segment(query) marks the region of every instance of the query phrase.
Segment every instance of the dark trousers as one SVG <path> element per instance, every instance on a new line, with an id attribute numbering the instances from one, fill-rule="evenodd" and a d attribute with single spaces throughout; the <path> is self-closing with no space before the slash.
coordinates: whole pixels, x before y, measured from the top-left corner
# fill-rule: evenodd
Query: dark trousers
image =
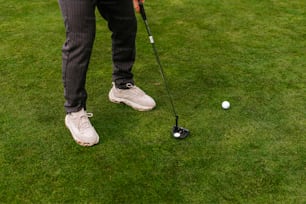
<path id="1" fill-rule="evenodd" d="M 66 31 L 66 40 L 62 49 L 62 73 L 64 89 L 65 105 L 66 112 L 74 112 L 78 111 L 82 108 L 86 109 L 87 93 L 85 87 L 87 72 L 96 32 L 96 26 L 95 9 L 97 8 L 103 18 L 108 22 L 108 26 L 112 34 L 112 52 L 113 68 L 112 79 L 118 88 L 123 88 L 126 83 L 133 83 L 133 75 L 131 72 L 135 59 L 135 41 L 137 29 L 137 24 L 132 0 L 59 0 L 59 3 L 63 17 Z"/>

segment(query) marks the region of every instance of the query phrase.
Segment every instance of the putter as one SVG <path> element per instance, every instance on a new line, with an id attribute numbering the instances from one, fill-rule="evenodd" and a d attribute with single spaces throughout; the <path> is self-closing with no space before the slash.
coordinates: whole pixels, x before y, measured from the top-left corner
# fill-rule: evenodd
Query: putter
<path id="1" fill-rule="evenodd" d="M 140 9 L 140 13 L 144 22 L 149 38 L 150 42 L 152 46 L 153 50 L 158 66 L 159 66 L 161 75 L 164 82 L 165 87 L 169 98 L 173 113 L 175 117 L 175 125 L 172 129 L 172 135 L 174 138 L 181 139 L 186 138 L 190 133 L 191 132 L 187 129 L 182 127 L 179 127 L 178 124 L 179 116 L 178 116 L 174 106 L 173 100 L 169 90 L 169 86 L 165 76 L 163 68 L 161 64 L 160 60 L 155 44 L 154 39 L 149 26 L 146 15 L 143 3 L 141 0 L 138 0 L 139 7 Z"/>

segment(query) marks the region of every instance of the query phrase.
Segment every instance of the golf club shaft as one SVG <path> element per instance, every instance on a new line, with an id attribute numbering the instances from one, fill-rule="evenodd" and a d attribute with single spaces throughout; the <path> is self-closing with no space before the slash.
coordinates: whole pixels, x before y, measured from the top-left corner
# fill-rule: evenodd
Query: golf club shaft
<path id="1" fill-rule="evenodd" d="M 160 69 L 160 72 L 164 82 L 165 87 L 167 91 L 168 96 L 170 100 L 171 105 L 176 119 L 176 126 L 178 126 L 178 116 L 175 109 L 172 97 L 169 90 L 169 86 L 165 76 L 163 68 L 161 64 L 160 60 L 155 44 L 154 39 L 149 26 L 143 4 L 144 3 L 140 0 L 138 0 L 139 5 L 140 9 L 140 13 L 144 22 L 149 38 L 151 44 L 153 49 L 156 60 Z"/>

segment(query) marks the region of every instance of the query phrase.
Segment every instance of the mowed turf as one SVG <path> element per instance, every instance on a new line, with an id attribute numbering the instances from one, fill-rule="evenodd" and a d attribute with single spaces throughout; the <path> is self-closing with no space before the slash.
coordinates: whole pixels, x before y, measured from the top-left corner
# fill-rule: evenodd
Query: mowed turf
<path id="1" fill-rule="evenodd" d="M 75 143 L 64 125 L 63 91 L 61 77 L 61 48 L 66 36 L 60 11 L 56 1 L 1 1 L 0 14 L 0 84 L 1 88 L 0 111 L 0 203 L 299 203 L 306 203 L 306 23 L 306 2 L 302 0 L 261 1 L 257 0 L 222 0 L 147 0 L 145 4 L 148 19 L 163 66 L 180 120 L 180 125 L 191 130 L 191 135 L 184 140 L 175 140 L 170 133 L 175 121 L 166 91 L 142 21 L 138 14 L 137 59 L 134 70 L 136 84 L 157 100 L 157 108 L 149 112 L 137 112 L 126 106 L 108 102 L 108 92 L 111 87 L 111 44 L 106 22 L 97 15 L 97 34 L 87 79 L 88 101 L 88 111 L 95 114 L 91 120 L 100 135 L 100 144 L 90 148 L 81 147 Z M 220 103 L 225 100 L 232 102 L 230 110 L 223 110 Z"/>

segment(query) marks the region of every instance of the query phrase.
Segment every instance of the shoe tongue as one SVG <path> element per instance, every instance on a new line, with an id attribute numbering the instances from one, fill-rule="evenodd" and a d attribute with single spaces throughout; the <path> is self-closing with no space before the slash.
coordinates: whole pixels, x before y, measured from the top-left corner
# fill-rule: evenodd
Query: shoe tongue
<path id="1" fill-rule="evenodd" d="M 86 115 L 86 113 L 84 109 L 82 109 L 77 112 L 72 112 L 71 115 L 75 117 L 81 117 L 82 115 Z"/>

